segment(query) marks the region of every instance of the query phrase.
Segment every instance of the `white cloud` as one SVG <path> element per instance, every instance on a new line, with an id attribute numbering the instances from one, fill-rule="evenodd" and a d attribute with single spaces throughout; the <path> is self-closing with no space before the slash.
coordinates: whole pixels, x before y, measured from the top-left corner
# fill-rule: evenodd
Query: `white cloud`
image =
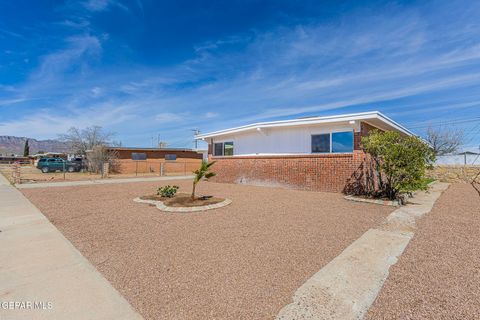
<path id="1" fill-rule="evenodd" d="M 170 113 L 166 112 L 168 113 L 160 113 L 155 116 L 155 121 L 158 123 L 165 123 L 176 122 L 181 121 L 185 119 L 185 116 L 181 114 L 174 113 Z"/>
<path id="2" fill-rule="evenodd" d="M 91 89 L 91 93 L 93 97 L 97 97 L 101 95 L 102 91 L 103 90 L 99 87 L 95 87 Z"/>
<path id="3" fill-rule="evenodd" d="M 219 113 L 215 112 L 207 112 L 205 115 L 206 118 L 208 119 L 215 118 L 219 116 Z"/>
<path id="4" fill-rule="evenodd" d="M 412 99 L 421 95 L 431 95 L 430 101 L 438 104 L 432 107 L 445 112 L 445 97 L 470 86 L 479 86 L 480 50 L 480 23 L 475 19 L 468 20 L 469 27 L 454 16 L 460 16 L 457 6 L 445 4 L 431 9 L 438 12 L 425 15 L 419 10 L 389 7 L 373 12 L 356 12 L 342 17 L 339 23 L 298 25 L 290 28 L 283 27 L 265 32 L 254 31 L 247 34 L 230 36 L 201 43 L 194 47 L 197 56 L 176 66 L 161 68 L 138 65 L 121 66 L 108 73 L 97 71 L 89 66 L 103 55 L 102 41 L 109 38 L 91 34 L 81 35 L 67 40 L 65 48 L 42 57 L 40 67 L 31 75 L 30 81 L 4 100 L 12 100 L 46 95 L 51 100 L 47 114 L 54 115 L 60 106 L 65 113 L 60 116 L 40 117 L 27 116 L 0 129 L 28 128 L 23 123 L 31 124 L 31 133 L 40 135 L 54 129 L 63 130 L 61 123 L 89 125 L 99 118 L 91 110 L 100 99 L 108 99 L 110 108 L 123 107 L 114 117 L 104 116 L 104 126 L 113 126 L 124 121 L 120 134 L 127 136 L 150 136 L 159 130 L 169 130 L 164 139 L 191 140 L 190 128 L 197 127 L 204 132 L 254 121 L 332 111 L 354 105 L 362 105 L 364 109 L 382 109 L 383 102 L 397 99 Z M 401 115 L 410 115 L 417 107 L 400 104 Z M 471 97 L 463 103 L 471 103 L 480 100 L 480 91 L 472 90 Z M 105 10 L 109 5 L 104 1 L 92 5 Z M 103 105 L 102 113 L 108 114 L 108 108 Z M 228 111 L 228 118 L 218 117 Z M 88 117 L 78 110 L 87 110 Z M 464 8 L 465 11 L 474 12 L 473 8 Z M 442 24 L 435 20 L 442 16 Z M 49 129 L 52 121 L 57 124 Z"/>
<path id="5" fill-rule="evenodd" d="M 93 11 L 102 11 L 106 9 L 108 9 L 107 8 L 111 2 L 110 0 L 89 0 L 82 3 L 84 7 L 88 10 Z"/>

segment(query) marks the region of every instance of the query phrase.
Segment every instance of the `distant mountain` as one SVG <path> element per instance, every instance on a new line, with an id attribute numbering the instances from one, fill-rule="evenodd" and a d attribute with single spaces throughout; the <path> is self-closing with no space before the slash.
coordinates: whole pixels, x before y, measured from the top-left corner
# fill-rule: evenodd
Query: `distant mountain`
<path id="1" fill-rule="evenodd" d="M 68 152 L 68 146 L 64 142 L 57 140 L 52 139 L 46 140 L 39 140 L 28 138 L 29 142 L 30 150 L 30 154 L 34 154 L 40 151 L 47 152 Z M 24 147 L 25 142 L 27 138 L 26 137 L 6 136 L 0 136 L 0 154 L 10 154 L 23 155 Z"/>

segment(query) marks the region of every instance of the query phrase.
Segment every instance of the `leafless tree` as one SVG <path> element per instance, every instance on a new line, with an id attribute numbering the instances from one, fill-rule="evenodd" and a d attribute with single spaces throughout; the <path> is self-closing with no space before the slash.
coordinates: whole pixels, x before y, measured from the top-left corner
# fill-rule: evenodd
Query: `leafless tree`
<path id="1" fill-rule="evenodd" d="M 112 172 L 117 172 L 119 167 L 118 152 L 114 150 L 110 149 L 106 146 L 102 145 L 98 145 L 92 149 L 87 152 L 87 156 L 88 170 L 91 172 L 98 173 L 102 172 L 104 163 L 109 163 L 109 170 Z"/>
<path id="2" fill-rule="evenodd" d="M 115 171 L 118 166 L 118 156 L 117 152 L 108 148 L 112 146 L 119 146 L 120 144 L 112 140 L 114 134 L 110 132 L 106 132 L 99 126 L 93 126 L 82 129 L 73 127 L 65 134 L 59 136 L 61 140 L 67 143 L 69 149 L 77 155 L 80 155 L 86 157 L 89 171 L 97 173 L 101 172 L 105 162 L 108 162 L 111 171 Z"/>
<path id="3" fill-rule="evenodd" d="M 441 155 L 450 154 L 456 152 L 463 143 L 464 135 L 463 131 L 454 129 L 442 128 L 435 129 L 432 127 L 428 127 L 427 132 L 426 139 L 432 147 L 436 155 Z"/>
<path id="4" fill-rule="evenodd" d="M 84 129 L 80 129 L 75 127 L 71 127 L 66 134 L 60 135 L 60 140 L 64 141 L 68 145 L 70 150 L 74 153 L 78 155 L 86 155 L 87 150 L 93 150 L 94 147 L 99 146 L 108 146 L 113 144 L 112 139 L 114 135 L 113 133 L 103 131 L 102 127 L 98 126 L 92 126 Z"/>

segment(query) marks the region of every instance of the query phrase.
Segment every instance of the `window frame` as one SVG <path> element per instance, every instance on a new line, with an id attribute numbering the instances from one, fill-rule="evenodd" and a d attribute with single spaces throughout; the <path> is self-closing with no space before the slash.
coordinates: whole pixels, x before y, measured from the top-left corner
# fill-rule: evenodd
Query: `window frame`
<path id="1" fill-rule="evenodd" d="M 233 156 L 234 154 L 234 142 L 232 141 L 226 141 L 222 143 L 223 145 L 223 156 Z M 226 144 L 231 144 L 231 146 L 232 154 L 227 155 L 225 154 L 226 148 L 225 149 Z"/>
<path id="2" fill-rule="evenodd" d="M 223 156 L 224 152 L 224 149 L 223 142 L 214 142 L 213 145 L 213 156 Z M 216 147 L 217 145 L 221 145 L 221 154 L 217 154 L 216 151 L 217 151 Z"/>
<path id="3" fill-rule="evenodd" d="M 355 147 L 354 142 L 355 137 L 354 135 L 354 131 L 352 130 L 348 130 L 350 131 L 335 131 L 330 133 L 331 147 L 331 153 L 336 154 L 348 154 L 353 153 Z M 351 147 L 352 145 L 351 151 L 343 152 L 334 152 L 333 149 L 333 135 L 335 134 L 339 134 L 342 133 L 351 133 L 352 137 L 351 138 Z"/>
<path id="4" fill-rule="evenodd" d="M 354 130 L 334 130 L 336 131 L 324 132 L 312 133 L 310 136 L 310 148 L 311 154 L 351 154 L 354 152 L 355 144 L 354 145 L 355 134 Z M 348 152 L 333 152 L 333 134 L 336 133 L 345 133 L 347 132 L 352 133 L 352 151 Z M 319 135 L 329 135 L 329 151 L 327 152 L 314 152 L 313 149 L 313 136 L 317 136 Z"/>
<path id="5" fill-rule="evenodd" d="M 230 140 L 231 141 L 212 142 L 213 146 L 212 152 L 213 156 L 219 157 L 221 156 L 230 157 L 234 155 L 234 141 Z M 231 144 L 232 146 L 232 154 L 230 155 L 226 155 L 225 152 L 225 144 Z M 216 154 L 216 145 L 221 145 L 221 154 Z"/>
<path id="6" fill-rule="evenodd" d="M 331 153 L 331 134 L 330 132 L 326 133 L 328 132 L 324 133 L 321 133 L 311 134 L 310 139 L 310 150 L 312 154 L 322 154 Z M 328 135 L 329 137 L 329 151 L 313 151 L 313 137 L 316 136 L 325 136 Z"/>

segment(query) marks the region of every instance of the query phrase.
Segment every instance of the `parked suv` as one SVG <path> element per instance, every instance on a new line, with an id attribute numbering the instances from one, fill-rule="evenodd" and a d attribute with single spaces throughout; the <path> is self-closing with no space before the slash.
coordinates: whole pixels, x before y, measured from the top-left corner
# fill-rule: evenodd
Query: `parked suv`
<path id="1" fill-rule="evenodd" d="M 37 168 L 39 169 L 44 173 L 59 171 L 65 171 L 63 170 L 70 172 L 80 171 L 82 167 L 81 163 L 67 161 L 61 158 L 43 158 L 39 160 L 37 164 Z"/>

